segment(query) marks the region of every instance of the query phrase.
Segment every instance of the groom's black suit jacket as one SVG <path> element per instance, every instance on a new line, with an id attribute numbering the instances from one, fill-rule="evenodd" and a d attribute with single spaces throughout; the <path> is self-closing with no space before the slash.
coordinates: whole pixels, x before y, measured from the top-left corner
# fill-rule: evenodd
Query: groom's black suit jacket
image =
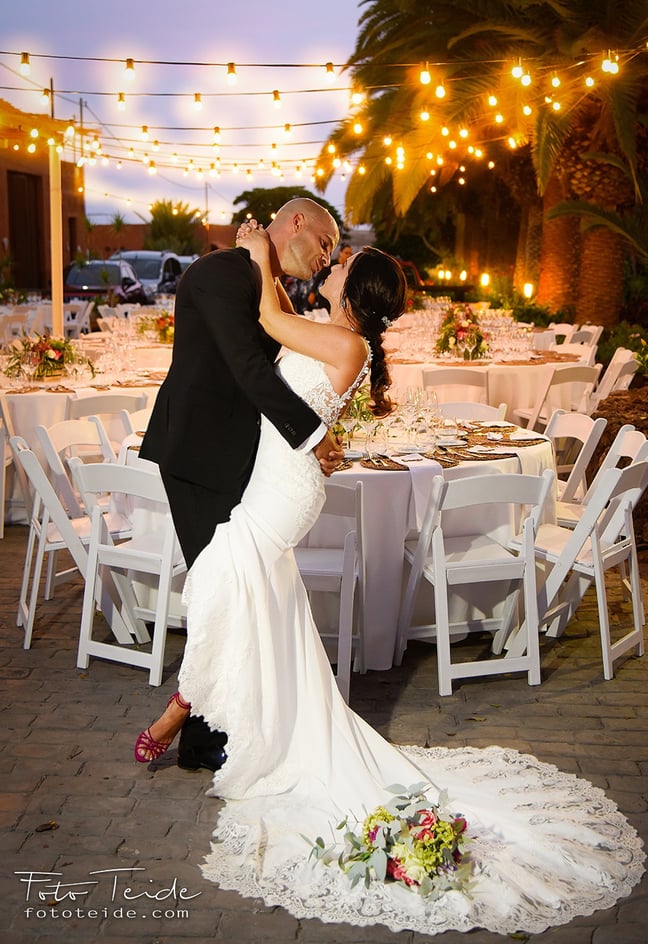
<path id="1" fill-rule="evenodd" d="M 175 328 L 172 364 L 158 395 L 139 455 L 158 463 L 166 485 L 168 477 L 212 491 L 217 510 L 213 526 L 229 517 L 232 507 L 239 501 L 250 474 L 258 442 L 261 412 L 270 420 L 293 448 L 302 444 L 316 430 L 321 420 L 277 375 L 273 365 L 280 346 L 263 331 L 258 322 L 259 289 L 247 250 L 241 248 L 211 252 L 192 263 L 178 285 L 175 306 Z M 168 485 L 171 508 L 182 545 L 182 507 Z"/>

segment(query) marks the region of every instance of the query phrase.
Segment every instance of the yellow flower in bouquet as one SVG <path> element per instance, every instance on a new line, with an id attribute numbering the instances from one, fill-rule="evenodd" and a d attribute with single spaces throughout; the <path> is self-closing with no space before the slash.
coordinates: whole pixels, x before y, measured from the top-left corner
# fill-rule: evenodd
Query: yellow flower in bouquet
<path id="1" fill-rule="evenodd" d="M 174 315 L 164 308 L 158 314 L 146 317 L 141 319 L 138 324 L 138 331 L 142 334 L 155 333 L 161 343 L 173 343 L 174 335 Z"/>
<path id="2" fill-rule="evenodd" d="M 417 894 L 434 898 L 450 888 L 463 889 L 469 881 L 470 866 L 463 851 L 467 823 L 462 815 L 446 812 L 447 796 L 442 794 L 436 804 L 426 797 L 425 784 L 420 783 L 407 788 L 400 785 L 388 786 L 387 791 L 395 795 L 392 800 L 370 812 L 355 831 L 348 826 L 348 816 L 335 828 L 344 832 L 343 847 L 340 852 L 338 842 L 327 848 L 320 836 L 311 849 L 311 856 L 327 865 L 337 864 L 348 877 L 353 887 L 362 880 L 367 887 L 373 881 L 399 883 Z"/>

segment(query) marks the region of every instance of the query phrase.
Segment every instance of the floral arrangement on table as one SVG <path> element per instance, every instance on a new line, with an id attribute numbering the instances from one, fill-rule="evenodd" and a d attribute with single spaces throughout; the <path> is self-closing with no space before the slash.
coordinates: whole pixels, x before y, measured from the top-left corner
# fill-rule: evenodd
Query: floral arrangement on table
<path id="1" fill-rule="evenodd" d="M 150 332 L 156 334 L 160 342 L 165 343 L 173 343 L 174 337 L 174 315 L 165 309 L 161 309 L 159 313 L 141 318 L 138 323 L 138 330 L 140 334 L 147 334 Z"/>
<path id="2" fill-rule="evenodd" d="M 447 309 L 440 326 L 436 346 L 437 353 L 451 353 L 466 360 L 474 360 L 484 357 L 489 351 L 485 333 L 481 329 L 479 321 L 469 304 L 454 304 Z"/>
<path id="3" fill-rule="evenodd" d="M 17 377 L 26 374 L 36 380 L 41 380 L 62 375 L 66 370 L 74 365 L 88 367 L 94 378 L 95 374 L 94 365 L 90 359 L 78 353 L 69 339 L 38 335 L 32 336 L 24 336 L 14 342 L 9 353 L 9 358 L 4 372 L 9 377 Z"/>
<path id="4" fill-rule="evenodd" d="M 424 793 L 425 784 L 421 783 L 407 788 L 397 784 L 386 789 L 396 796 L 384 806 L 378 806 L 365 817 L 357 831 L 348 827 L 348 816 L 335 829 L 344 831 L 344 848 L 338 853 L 339 842 L 327 848 L 322 838 L 318 836 L 310 855 L 328 865 L 336 862 L 354 886 L 362 880 L 367 888 L 372 881 L 396 882 L 421 895 L 436 897 L 444 891 L 463 887 L 467 882 L 471 866 L 464 859 L 466 820 L 461 816 L 445 812 L 446 794 L 441 794 L 438 804 L 431 803 Z"/>

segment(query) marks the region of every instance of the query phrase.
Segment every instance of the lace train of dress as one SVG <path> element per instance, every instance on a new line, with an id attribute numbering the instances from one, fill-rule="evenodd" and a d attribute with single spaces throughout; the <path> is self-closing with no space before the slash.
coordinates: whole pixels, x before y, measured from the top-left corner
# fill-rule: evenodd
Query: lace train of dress
<path id="1" fill-rule="evenodd" d="M 255 469 L 242 501 L 194 564 L 187 579 L 188 633 L 179 689 L 211 726 L 228 732 L 228 761 L 215 775 L 211 794 L 225 799 L 203 873 L 222 887 L 284 907 L 295 916 L 360 925 L 383 923 L 393 930 L 411 929 L 429 934 L 480 927 L 501 933 L 536 932 L 609 906 L 628 893 L 643 873 L 644 854 L 639 836 L 601 790 L 536 758 L 500 748 L 450 750 L 442 748 L 394 747 L 351 711 L 340 696 L 314 622 L 292 550 L 318 517 L 324 497 L 323 479 L 314 456 L 292 452 L 270 424 L 263 422 Z M 312 860 L 304 837 L 331 839 L 336 824 L 350 812 L 359 819 L 388 798 L 385 788 L 396 782 L 408 787 L 425 780 L 432 801 L 445 789 L 449 809 L 466 817 L 471 880 L 468 889 L 447 891 L 438 899 L 424 898 L 396 883 L 351 884 L 338 868 Z M 290 353 L 281 362 L 282 375 L 329 423 L 337 414 L 341 402 L 331 389 L 321 364 Z"/>

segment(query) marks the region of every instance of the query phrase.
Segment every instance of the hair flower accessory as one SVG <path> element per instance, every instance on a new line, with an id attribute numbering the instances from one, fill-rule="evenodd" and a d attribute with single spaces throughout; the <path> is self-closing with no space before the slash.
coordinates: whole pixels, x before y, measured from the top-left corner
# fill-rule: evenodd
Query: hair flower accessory
<path id="1" fill-rule="evenodd" d="M 441 794 L 438 803 L 432 803 L 425 795 L 426 784 L 420 783 L 407 788 L 397 784 L 386 789 L 395 796 L 383 806 L 378 806 L 366 816 L 355 831 L 349 827 L 347 816 L 335 829 L 344 832 L 343 849 L 339 849 L 339 841 L 327 848 L 321 836 L 316 840 L 310 856 L 328 865 L 336 863 L 349 878 L 353 887 L 362 880 L 367 888 L 372 881 L 395 882 L 422 896 L 437 897 L 446 890 L 465 888 L 471 869 L 463 854 L 467 824 L 461 815 L 447 813 L 447 794 Z"/>
<path id="2" fill-rule="evenodd" d="M 386 329 L 388 328 L 392 325 L 393 321 L 386 316 L 383 316 L 381 320 Z"/>

